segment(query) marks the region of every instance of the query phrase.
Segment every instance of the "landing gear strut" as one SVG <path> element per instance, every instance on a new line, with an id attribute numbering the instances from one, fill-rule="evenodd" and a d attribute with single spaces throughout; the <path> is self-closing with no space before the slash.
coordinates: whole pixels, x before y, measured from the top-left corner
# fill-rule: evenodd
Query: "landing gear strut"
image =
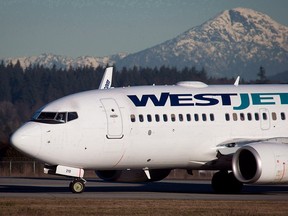
<path id="1" fill-rule="evenodd" d="M 76 178 L 70 183 L 69 187 L 71 191 L 71 192 L 76 193 L 82 193 L 84 191 L 86 182 L 83 178 Z"/>
<path id="2" fill-rule="evenodd" d="M 216 173 L 215 173 L 212 179 L 212 187 L 216 193 L 220 193 L 231 194 L 235 193 L 236 194 L 241 192 L 243 185 L 243 183 L 238 181 L 235 177 L 233 173 L 233 172 L 228 173 L 228 171 L 220 171 Z"/>

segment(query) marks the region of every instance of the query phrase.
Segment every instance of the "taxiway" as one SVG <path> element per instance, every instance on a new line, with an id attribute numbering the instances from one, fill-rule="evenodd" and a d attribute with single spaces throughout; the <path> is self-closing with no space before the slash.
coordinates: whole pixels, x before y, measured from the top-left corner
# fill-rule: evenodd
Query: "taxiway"
<path id="1" fill-rule="evenodd" d="M 78 194 L 74 194 L 69 191 L 68 186 L 71 179 L 61 178 L 22 178 L 0 177 L 0 197 L 24 197 L 35 198 L 39 197 L 46 198 L 50 197 L 67 198 L 84 198 L 107 199 L 171 199 L 204 200 L 288 200 L 288 185 L 279 185 L 275 186 L 263 185 L 244 186 L 243 193 L 239 194 L 215 194 L 212 189 L 209 181 L 203 181 L 165 180 L 158 182 L 142 184 L 144 183 L 110 183 L 101 181 L 97 179 L 87 179 L 85 192 Z"/>

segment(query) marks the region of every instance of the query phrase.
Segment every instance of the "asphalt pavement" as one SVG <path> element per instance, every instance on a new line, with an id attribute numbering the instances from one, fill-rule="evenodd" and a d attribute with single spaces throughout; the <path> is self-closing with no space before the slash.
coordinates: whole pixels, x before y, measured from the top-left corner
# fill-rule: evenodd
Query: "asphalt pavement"
<path id="1" fill-rule="evenodd" d="M 71 180 L 67 178 L 38 178 L 6 177 L 0 177 L 0 197 L 23 197 L 34 198 L 41 197 L 46 198 L 50 197 L 69 198 L 83 198 L 106 199 L 165 199 L 210 200 L 288 200 L 288 185 L 245 185 L 241 194 L 215 194 L 213 191 L 209 181 L 165 180 L 159 182 L 147 183 L 130 183 L 106 182 L 96 179 L 87 179 L 86 187 L 84 192 L 80 194 L 75 194 L 71 193 L 68 186 Z"/>

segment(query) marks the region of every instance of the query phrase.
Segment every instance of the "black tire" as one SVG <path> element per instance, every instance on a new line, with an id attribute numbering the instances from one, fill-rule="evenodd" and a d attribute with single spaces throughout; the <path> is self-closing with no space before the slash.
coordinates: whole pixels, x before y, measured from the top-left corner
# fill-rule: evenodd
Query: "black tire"
<path id="1" fill-rule="evenodd" d="M 81 193 L 83 192 L 85 188 L 85 184 L 83 180 L 79 180 L 77 179 L 70 183 L 69 187 L 72 192 L 75 193 Z"/>
<path id="2" fill-rule="evenodd" d="M 229 173 L 226 171 L 220 171 L 216 173 L 215 173 L 212 179 L 212 187 L 215 192 L 215 193 L 224 194 L 237 194 L 241 192 L 243 185 L 243 183 L 238 181 L 235 177 L 233 173 Z"/>
<path id="3" fill-rule="evenodd" d="M 228 174 L 228 189 L 229 189 L 228 193 L 234 194 L 238 194 L 242 191 L 243 183 L 239 181 L 235 178 L 235 176 L 233 172 L 232 172 Z"/>
<path id="4" fill-rule="evenodd" d="M 227 190 L 227 186 L 228 172 L 224 171 L 220 171 L 218 172 L 213 175 L 212 182 L 212 187 L 215 192 L 216 193 L 220 193 L 218 194 L 224 193 L 228 193 L 226 192 Z"/>

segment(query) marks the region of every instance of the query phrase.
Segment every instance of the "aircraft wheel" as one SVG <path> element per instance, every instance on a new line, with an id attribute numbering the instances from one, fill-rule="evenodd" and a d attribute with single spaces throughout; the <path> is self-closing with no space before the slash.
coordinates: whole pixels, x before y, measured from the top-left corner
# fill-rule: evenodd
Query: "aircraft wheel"
<path id="1" fill-rule="evenodd" d="M 226 171 L 220 171 L 218 172 L 213 175 L 212 182 L 212 186 L 213 190 L 217 193 L 226 193 L 227 182 L 228 176 L 228 172 Z"/>
<path id="2" fill-rule="evenodd" d="M 243 183 L 238 181 L 235 177 L 233 173 L 229 173 L 226 171 L 220 171 L 216 173 L 215 173 L 212 179 L 212 186 L 213 190 L 217 193 L 225 194 L 240 193 L 242 189 Z"/>
<path id="3" fill-rule="evenodd" d="M 75 179 L 75 180 L 71 182 L 69 186 L 70 190 L 74 193 L 81 193 L 83 192 L 85 188 L 85 184 L 83 180 L 79 179 Z"/>
<path id="4" fill-rule="evenodd" d="M 233 172 L 230 172 L 228 175 L 228 193 L 238 194 L 239 193 L 242 191 L 243 183 L 237 180 L 235 177 Z"/>

